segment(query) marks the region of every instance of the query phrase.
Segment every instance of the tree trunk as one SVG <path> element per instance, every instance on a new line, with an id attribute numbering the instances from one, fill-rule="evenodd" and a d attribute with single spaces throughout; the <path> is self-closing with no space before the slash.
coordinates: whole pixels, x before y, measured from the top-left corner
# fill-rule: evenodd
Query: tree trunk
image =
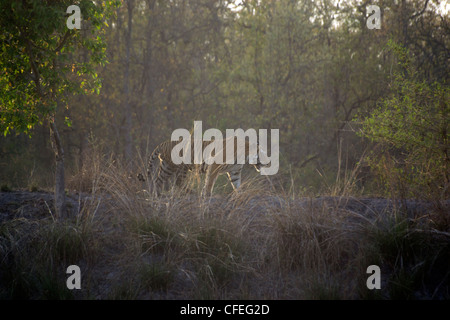
<path id="1" fill-rule="evenodd" d="M 67 213 L 65 199 L 65 190 L 64 167 L 64 153 L 60 137 L 55 122 L 56 118 L 54 114 L 49 120 L 50 124 L 50 138 L 53 150 L 55 154 L 56 161 L 55 184 L 55 208 L 57 219 L 63 219 L 67 218 Z M 44 96 L 40 83 L 40 74 L 34 58 L 31 41 L 27 39 L 27 49 L 31 67 L 34 74 L 34 81 L 36 85 L 36 90 L 40 98 L 44 100 Z M 55 58 L 53 61 L 53 68 L 57 69 L 57 62 Z M 60 104 L 57 101 L 57 106 Z M 67 36 L 70 33 L 66 33 Z"/>
<path id="2" fill-rule="evenodd" d="M 131 46 L 132 24 L 132 16 L 134 4 L 134 0 L 128 0 L 127 4 L 128 14 L 128 28 L 125 41 L 126 49 L 125 68 L 124 81 L 125 117 L 124 136 L 125 134 L 125 144 L 124 148 L 125 158 L 128 163 L 132 158 L 132 138 L 131 134 L 132 126 L 132 113 L 130 103 L 129 76 L 130 54 Z"/>
<path id="3" fill-rule="evenodd" d="M 55 182 L 55 207 L 57 219 L 64 219 L 68 217 L 67 214 L 65 198 L 65 188 L 64 165 L 64 152 L 58 131 L 54 119 L 50 120 L 50 126 L 52 146 L 55 154 L 56 163 Z"/>

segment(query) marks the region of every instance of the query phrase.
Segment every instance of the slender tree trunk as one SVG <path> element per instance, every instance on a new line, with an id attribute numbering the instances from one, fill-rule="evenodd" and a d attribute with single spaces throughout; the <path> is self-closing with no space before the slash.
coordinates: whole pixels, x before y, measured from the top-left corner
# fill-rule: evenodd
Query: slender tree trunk
<path id="1" fill-rule="evenodd" d="M 64 160 L 64 152 L 59 134 L 56 125 L 56 117 L 55 114 L 49 119 L 50 127 L 50 138 L 53 150 L 55 154 L 56 165 L 55 180 L 55 208 L 57 219 L 64 219 L 68 217 L 68 214 L 66 209 L 65 192 Z M 31 68 L 34 75 L 34 81 L 36 85 L 36 90 L 40 98 L 44 99 L 45 96 L 42 89 L 40 82 L 41 77 L 36 63 L 34 58 L 31 41 L 28 39 L 26 43 L 26 48 L 30 61 Z M 53 59 L 53 68 L 57 70 L 57 60 Z M 64 41 L 69 36 L 69 32 L 65 34 Z M 59 109 L 59 103 L 57 100 L 57 109 Z M 58 51 L 63 47 L 62 46 L 55 50 Z"/>
<path id="2" fill-rule="evenodd" d="M 50 119 L 50 130 L 52 145 L 55 155 L 56 162 L 55 183 L 55 205 L 56 215 L 58 219 L 63 219 L 67 218 L 67 214 L 65 198 L 65 187 L 64 164 L 64 152 L 58 130 L 54 119 Z"/>
<path id="3" fill-rule="evenodd" d="M 132 138 L 131 134 L 132 126 L 132 115 L 130 103 L 129 82 L 129 76 L 130 54 L 131 46 L 132 24 L 132 16 L 134 4 L 134 0 L 127 0 L 128 20 L 128 27 L 125 40 L 126 49 L 125 68 L 124 81 L 125 117 L 124 136 L 125 134 L 125 146 L 124 150 L 126 162 L 132 160 Z"/>

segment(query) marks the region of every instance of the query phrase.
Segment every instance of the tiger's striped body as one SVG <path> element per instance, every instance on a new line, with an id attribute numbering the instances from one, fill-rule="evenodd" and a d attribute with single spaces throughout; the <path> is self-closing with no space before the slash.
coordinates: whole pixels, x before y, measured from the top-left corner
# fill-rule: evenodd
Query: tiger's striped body
<path id="1" fill-rule="evenodd" d="M 222 152 L 224 164 L 211 163 L 213 164 L 206 164 L 204 160 L 201 164 L 194 164 L 194 148 L 191 148 L 191 164 L 176 164 L 172 161 L 171 154 L 172 150 L 180 141 L 166 141 L 157 146 L 152 153 L 149 159 L 148 166 L 148 175 L 153 185 L 154 190 L 158 196 L 174 177 L 177 186 L 181 187 L 185 183 L 188 172 L 194 172 L 206 174 L 202 195 L 207 196 L 211 195 L 215 182 L 218 176 L 226 173 L 234 189 L 238 189 L 241 184 L 241 174 L 244 164 L 237 164 L 236 158 L 237 152 L 236 153 L 237 144 L 234 140 L 234 154 L 235 160 L 233 164 L 225 164 L 226 146 L 226 139 L 224 139 Z M 245 152 L 246 156 L 245 163 L 249 164 L 249 144 L 246 140 L 245 145 Z M 210 141 L 202 141 L 202 151 L 212 142 Z M 261 164 L 256 157 L 254 166 L 258 171 Z M 237 139 L 233 136 L 232 139 Z"/>

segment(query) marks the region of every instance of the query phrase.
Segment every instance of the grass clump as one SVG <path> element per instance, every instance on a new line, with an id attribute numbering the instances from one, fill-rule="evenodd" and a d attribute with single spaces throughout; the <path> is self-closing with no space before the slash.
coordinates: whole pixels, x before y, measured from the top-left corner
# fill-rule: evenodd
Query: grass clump
<path id="1" fill-rule="evenodd" d="M 384 271 L 383 291 L 385 299 L 419 299 L 424 297 L 449 299 L 450 275 L 450 236 L 446 233 L 433 229 L 431 224 L 418 220 L 410 219 L 403 215 L 396 212 L 383 221 L 369 228 L 366 241 L 366 261 L 380 266 Z"/>
<path id="2" fill-rule="evenodd" d="M 154 262 L 150 263 L 143 263 L 139 268 L 139 276 L 141 281 L 141 285 L 146 289 L 153 290 L 167 290 L 173 281 L 174 277 L 174 272 L 171 266 L 163 262 Z"/>
<path id="3" fill-rule="evenodd" d="M 2 258 L 0 262 L 2 289 L 3 298 L 8 299 L 68 299 L 73 298 L 73 292 L 66 288 L 66 270 L 69 265 L 75 264 L 87 267 L 95 261 L 96 253 L 96 247 L 93 235 L 90 229 L 83 225 L 68 222 L 42 221 L 33 221 L 25 219 L 4 222 L 0 227 L 0 249 Z"/>

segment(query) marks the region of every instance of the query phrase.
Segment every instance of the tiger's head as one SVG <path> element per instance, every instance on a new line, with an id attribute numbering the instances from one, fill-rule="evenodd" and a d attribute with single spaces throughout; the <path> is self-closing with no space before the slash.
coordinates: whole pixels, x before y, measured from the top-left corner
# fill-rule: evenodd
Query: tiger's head
<path id="1" fill-rule="evenodd" d="M 263 159 L 267 158 L 267 154 L 264 149 L 262 149 L 258 144 L 256 154 L 252 155 L 249 155 L 248 159 L 249 163 L 250 164 L 254 166 L 257 172 L 261 172 L 261 168 L 267 167 L 269 165 L 261 160 L 261 156 Z"/>

